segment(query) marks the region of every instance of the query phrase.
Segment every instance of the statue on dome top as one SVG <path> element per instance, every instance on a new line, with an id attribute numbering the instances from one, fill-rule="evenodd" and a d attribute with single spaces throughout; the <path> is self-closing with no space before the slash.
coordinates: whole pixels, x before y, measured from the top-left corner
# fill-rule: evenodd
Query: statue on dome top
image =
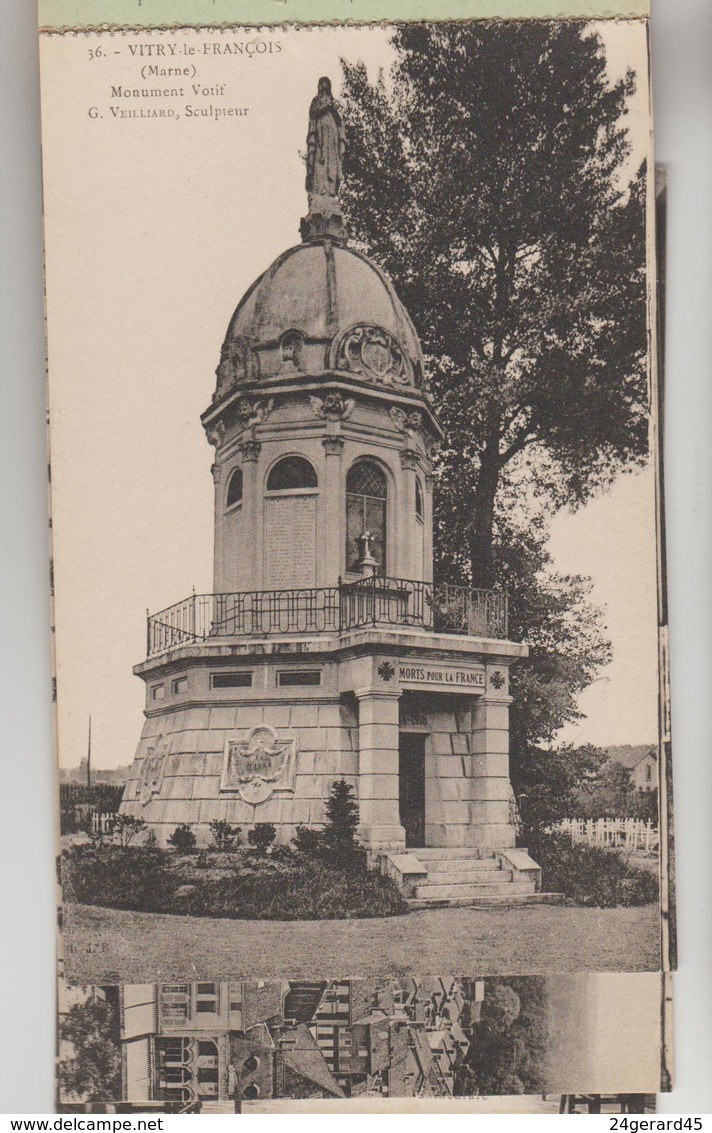
<path id="1" fill-rule="evenodd" d="M 317 94 L 311 102 L 309 113 L 309 125 L 307 139 L 307 164 L 306 187 L 309 194 L 320 197 L 337 197 L 342 177 L 342 163 L 346 143 L 343 122 L 336 102 L 333 97 L 330 79 L 323 77 L 319 79 Z"/>

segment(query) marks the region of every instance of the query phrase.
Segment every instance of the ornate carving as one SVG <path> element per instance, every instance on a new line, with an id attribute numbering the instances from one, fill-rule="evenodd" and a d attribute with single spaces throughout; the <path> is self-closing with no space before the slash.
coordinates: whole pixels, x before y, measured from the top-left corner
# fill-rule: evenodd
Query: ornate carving
<path id="1" fill-rule="evenodd" d="M 296 767 L 297 742 L 296 737 L 278 738 L 277 734 L 270 726 L 260 726 L 253 729 L 245 740 L 227 738 L 225 744 L 224 763 L 220 791 L 237 792 L 244 801 L 252 805 L 258 805 L 268 800 L 276 790 L 283 791 L 293 790 Z"/>
<path id="2" fill-rule="evenodd" d="M 321 440 L 327 456 L 332 455 L 340 456 L 343 450 L 344 444 L 344 440 L 342 437 L 335 435 L 327 435 Z"/>
<path id="3" fill-rule="evenodd" d="M 422 423 L 422 415 L 419 411 L 415 411 L 408 414 L 401 408 L 396 406 L 392 406 L 389 411 L 389 415 L 397 430 L 411 438 L 421 429 Z"/>
<path id="4" fill-rule="evenodd" d="M 425 439 L 425 450 L 427 458 L 430 462 L 436 459 L 439 453 L 441 445 L 440 440 L 431 436 L 427 436 Z"/>
<path id="5" fill-rule="evenodd" d="M 506 675 L 500 670 L 494 670 L 490 676 L 490 683 L 497 691 L 501 690 L 506 685 Z"/>
<path id="6" fill-rule="evenodd" d="M 339 344 L 336 356 L 336 369 L 359 373 L 368 379 L 387 384 L 412 384 L 412 376 L 409 363 L 393 336 L 381 328 L 368 325 L 358 325 L 346 333 Z"/>
<path id="7" fill-rule="evenodd" d="M 406 448 L 401 450 L 399 454 L 402 468 L 405 470 L 415 470 L 419 468 L 420 464 L 420 457 L 418 452 L 413 449 Z"/>
<path id="8" fill-rule="evenodd" d="M 211 473 L 215 484 L 219 484 L 221 480 L 222 474 L 222 467 L 215 463 L 211 467 Z"/>
<path id="9" fill-rule="evenodd" d="M 165 764 L 170 748 L 170 743 L 160 735 L 155 738 L 153 746 L 148 748 L 141 770 L 137 787 L 138 795 L 141 803 L 144 807 L 155 795 L 160 793 L 164 772 Z"/>
<path id="10" fill-rule="evenodd" d="M 237 385 L 247 380 L 249 376 L 249 343 L 244 337 L 240 336 L 232 340 L 225 340 L 221 349 L 220 361 L 216 370 L 217 386 L 213 401 L 220 400 Z"/>
<path id="11" fill-rule="evenodd" d="M 238 447 L 244 462 L 252 462 L 257 461 L 262 447 L 261 442 L 253 440 L 248 440 L 240 443 Z"/>
<path id="12" fill-rule="evenodd" d="M 211 425 L 206 427 L 206 436 L 209 443 L 218 449 L 223 444 L 225 433 L 225 425 L 224 421 L 220 420 Z"/>
<path id="13" fill-rule="evenodd" d="M 314 396 L 309 397 L 310 408 L 316 417 L 328 420 L 334 421 L 350 418 L 356 403 L 354 398 L 344 400 L 340 393 L 330 393 L 324 399 Z"/>
<path id="14" fill-rule="evenodd" d="M 249 432 L 251 437 L 254 437 L 254 431 L 257 425 L 262 424 L 269 416 L 274 406 L 274 400 L 254 399 L 256 400 L 242 399 L 236 404 L 235 411 L 238 428 L 237 433 Z"/>
<path id="15" fill-rule="evenodd" d="M 284 333 L 280 339 L 280 348 L 282 360 L 288 363 L 292 363 L 298 370 L 301 366 L 301 361 L 304 342 L 303 336 L 299 331 L 291 330 Z"/>
<path id="16" fill-rule="evenodd" d="M 388 661 L 383 661 L 378 667 L 377 671 L 381 679 L 386 682 L 390 682 L 395 676 L 395 669 L 392 663 Z"/>

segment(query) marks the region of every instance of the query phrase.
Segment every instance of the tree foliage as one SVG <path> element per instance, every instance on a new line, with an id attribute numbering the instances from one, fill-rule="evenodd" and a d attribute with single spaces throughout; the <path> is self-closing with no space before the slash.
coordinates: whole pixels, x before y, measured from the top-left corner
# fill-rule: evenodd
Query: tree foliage
<path id="1" fill-rule="evenodd" d="M 348 139 L 343 197 L 353 236 L 390 273 L 419 331 L 432 378 L 433 397 L 448 439 L 439 464 L 439 525 L 456 529 L 466 572 L 477 586 L 493 584 L 497 492 L 513 461 L 554 505 L 577 504 L 645 456 L 647 433 L 644 175 L 626 176 L 629 146 L 622 119 L 635 82 L 632 71 L 613 84 L 608 79 L 602 41 L 587 25 L 573 21 L 406 25 L 393 34 L 396 59 L 390 77 L 370 81 L 363 63 L 344 63 L 342 98 Z"/>
<path id="2" fill-rule="evenodd" d="M 68 1057 L 60 1057 L 58 1073 L 62 1097 L 67 1100 L 96 1101 L 108 1101 L 121 1098 L 121 1058 L 119 1038 L 118 1011 L 113 1003 L 101 1000 L 88 1000 L 87 1002 L 74 1004 L 60 1021 L 59 1038 L 70 1045 L 71 1053 Z"/>
<path id="3" fill-rule="evenodd" d="M 509 636 L 529 645 L 529 657 L 512 668 L 511 688 L 514 699 L 510 740 L 513 752 L 527 745 L 550 742 L 562 725 L 580 718 L 576 697 L 593 679 L 599 668 L 611 659 L 610 645 L 601 629 L 599 609 L 590 602 L 591 581 L 581 576 L 560 574 L 552 570 L 552 560 L 547 548 L 547 533 L 543 523 L 533 520 L 519 527 L 504 514 L 499 525 L 494 550 L 495 582 L 509 593 Z"/>
<path id="4" fill-rule="evenodd" d="M 190 825 L 183 823 L 176 826 L 168 839 L 168 843 L 177 853 L 182 854 L 192 853 L 197 848 L 197 839 L 195 834 Z"/>
<path id="5" fill-rule="evenodd" d="M 464 1065 L 457 1070 L 456 1094 L 508 1094 L 537 1093 L 546 1088 L 545 1071 L 547 1027 L 547 999 L 544 979 L 539 977 L 486 979 L 484 1000 L 479 1020 L 473 1025 L 471 1045 Z"/>
<path id="6" fill-rule="evenodd" d="M 333 781 L 325 807 L 326 822 L 322 834 L 323 850 L 331 860 L 339 864 L 347 864 L 357 856 L 356 832 L 359 820 L 359 812 L 353 786 L 343 779 Z"/>
<path id="7" fill-rule="evenodd" d="M 216 846 L 219 851 L 229 851 L 237 847 L 240 841 L 241 827 L 229 823 L 225 820 L 215 820 L 210 823 L 210 831 Z"/>
<path id="8" fill-rule="evenodd" d="M 275 841 L 276 837 L 276 828 L 274 824 L 263 822 L 257 822 L 252 829 L 248 831 L 247 838 L 249 845 L 253 847 L 258 853 L 266 853 Z"/>

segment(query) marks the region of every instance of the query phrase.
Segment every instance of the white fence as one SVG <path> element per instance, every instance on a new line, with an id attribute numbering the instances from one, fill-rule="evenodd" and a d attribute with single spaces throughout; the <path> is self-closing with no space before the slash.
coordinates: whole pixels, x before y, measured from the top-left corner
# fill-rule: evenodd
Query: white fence
<path id="1" fill-rule="evenodd" d="M 587 819 L 571 818 L 562 820 L 558 827 L 561 832 L 570 835 L 572 844 L 584 843 L 598 846 L 620 848 L 632 851 L 650 852 L 657 849 L 659 844 L 658 830 L 651 820 L 645 821 L 641 819 L 607 817 L 596 819 Z"/>
<path id="2" fill-rule="evenodd" d="M 94 811 L 91 816 L 91 829 L 93 834 L 98 835 L 98 834 L 105 835 L 113 833 L 115 821 L 116 823 L 117 814 L 112 812 L 104 813 Z"/>

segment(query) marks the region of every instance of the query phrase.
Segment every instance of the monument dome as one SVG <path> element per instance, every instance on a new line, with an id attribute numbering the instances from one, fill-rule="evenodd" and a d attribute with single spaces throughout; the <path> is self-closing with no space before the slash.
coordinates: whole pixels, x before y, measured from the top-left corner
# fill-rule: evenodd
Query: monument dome
<path id="1" fill-rule="evenodd" d="M 238 385 L 266 378 L 295 376 L 295 371 L 314 376 L 326 371 L 347 373 L 371 383 L 393 387 L 422 389 L 423 383 L 422 355 L 416 331 L 390 280 L 380 267 L 364 255 L 327 237 L 309 240 L 282 253 L 248 290 L 232 316 L 222 349 L 216 397 L 220 399 Z"/>

